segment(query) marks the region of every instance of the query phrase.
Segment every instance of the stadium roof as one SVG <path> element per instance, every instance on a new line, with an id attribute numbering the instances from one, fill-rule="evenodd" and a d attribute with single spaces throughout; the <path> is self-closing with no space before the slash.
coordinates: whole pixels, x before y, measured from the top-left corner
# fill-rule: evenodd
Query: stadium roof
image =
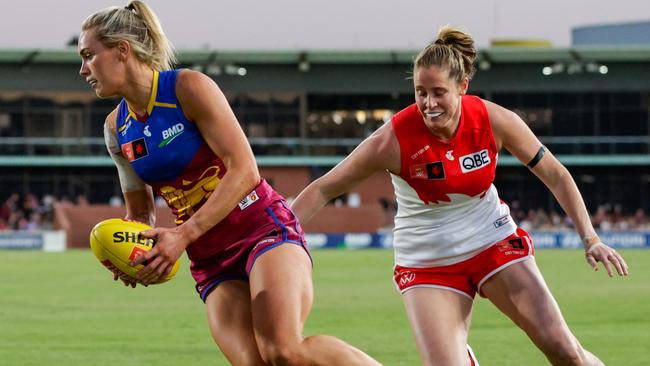
<path id="1" fill-rule="evenodd" d="M 319 64 L 373 64 L 410 63 L 418 50 L 363 50 L 359 51 L 345 50 L 291 51 L 251 51 L 229 50 L 179 50 L 179 59 L 182 64 L 202 64 L 214 62 L 228 62 L 246 64 L 297 64 L 304 62 Z M 495 63 L 535 63 L 580 61 L 623 62 L 650 61 L 650 45 L 638 46 L 577 47 L 567 48 L 533 47 L 493 47 L 479 50 L 479 59 Z M 35 63 L 76 63 L 80 61 L 76 48 L 66 49 L 0 49 L 0 63 L 30 64 Z"/>
<path id="2" fill-rule="evenodd" d="M 195 50 L 187 49 L 178 51 L 180 67 L 202 71 L 217 81 L 222 88 L 233 95 L 237 93 L 335 93 L 340 95 L 361 94 L 412 93 L 412 83 L 407 81 L 411 75 L 411 64 L 418 50 L 260 50 Z M 479 50 L 478 72 L 472 79 L 473 93 L 518 92 L 620 91 L 635 92 L 648 92 L 650 76 L 650 45 L 624 46 L 555 48 L 547 46 L 493 46 Z M 15 97 L 21 93 L 89 92 L 88 85 L 78 75 L 80 60 L 75 47 L 60 49 L 0 49 L 0 92 Z"/>

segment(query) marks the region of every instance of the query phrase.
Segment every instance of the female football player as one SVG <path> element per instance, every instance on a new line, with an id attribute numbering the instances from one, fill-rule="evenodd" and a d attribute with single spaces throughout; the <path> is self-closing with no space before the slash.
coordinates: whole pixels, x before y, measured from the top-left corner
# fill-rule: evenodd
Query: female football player
<path id="1" fill-rule="evenodd" d="M 501 201 L 493 184 L 498 152 L 504 147 L 527 166 L 551 191 L 572 220 L 584 243 L 586 261 L 596 270 L 600 261 L 611 277 L 614 267 L 619 275 L 628 275 L 628 266 L 617 252 L 601 242 L 594 229 L 578 189 L 565 167 L 542 145 L 523 121 L 514 113 L 493 103 L 467 94 L 476 54 L 472 37 L 451 27 L 443 27 L 434 42 L 422 50 L 414 61 L 413 72 L 415 103 L 405 108 L 363 142 L 345 159 L 328 173 L 308 186 L 291 205 L 303 224 L 331 199 L 344 193 L 375 172 L 390 171 L 398 204 L 394 232 L 395 263 L 394 282 L 403 295 L 403 300 L 422 359 L 426 365 L 467 365 L 466 345 L 475 293 L 486 297 L 523 329 L 551 363 L 558 365 L 601 365 L 602 361 L 582 347 L 565 322 L 535 263 L 531 238 L 513 222 L 507 205 Z"/>
<path id="2" fill-rule="evenodd" d="M 107 8 L 89 16 L 83 23 L 78 49 L 82 60 L 80 73 L 100 98 L 119 96 L 122 100 L 106 119 L 104 128 L 107 147 L 117 167 L 127 209 L 126 218 L 154 225 L 154 203 L 152 191 L 163 197 L 176 217 L 176 228 L 157 228 L 141 233 L 144 237 L 156 239 L 156 245 L 150 252 L 137 258 L 133 264 L 147 263 L 137 277 L 142 285 L 151 284 L 167 274 L 184 250 L 188 254 L 197 292 L 206 305 L 209 325 L 213 338 L 230 362 L 237 365 L 375 365 L 379 364 L 364 353 L 336 338 L 328 336 L 303 337 L 303 327 L 312 306 L 311 260 L 300 225 L 282 197 L 261 178 L 250 146 L 224 95 L 212 79 L 201 73 L 189 70 L 173 70 L 174 52 L 152 10 L 141 1 L 132 1 L 127 6 Z"/>

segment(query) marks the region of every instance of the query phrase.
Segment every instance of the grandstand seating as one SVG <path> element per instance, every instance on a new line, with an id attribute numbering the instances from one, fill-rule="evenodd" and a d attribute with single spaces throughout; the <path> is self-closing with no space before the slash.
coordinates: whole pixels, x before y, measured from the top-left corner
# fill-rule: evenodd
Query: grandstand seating
<path id="1" fill-rule="evenodd" d="M 537 48 L 499 47 L 479 50 L 479 71 L 471 82 L 470 92 L 512 109 L 523 118 L 546 145 L 571 171 L 592 213 L 602 206 L 622 205 L 624 213 L 630 215 L 638 209 L 650 211 L 650 90 L 645 76 L 650 66 L 650 46 L 627 47 Z M 206 50 L 195 52 L 180 52 L 181 66 L 205 71 L 221 86 L 250 141 L 262 173 L 283 196 L 291 199 L 310 182 L 325 173 L 395 112 L 413 102 L 412 84 L 407 78 L 415 50 L 359 52 L 231 52 Z M 60 200 L 85 195 L 92 204 L 104 204 L 120 193 L 114 167 L 103 146 L 102 122 L 118 101 L 110 99 L 98 99 L 78 75 L 78 54 L 70 50 L 0 50 L 0 200 L 14 192 L 22 194 L 51 195 Z M 359 207 L 327 207 L 307 230 L 339 231 L 333 218 L 350 225 L 349 230 L 362 230 L 354 215 L 358 214 L 367 221 L 366 231 L 385 225 L 385 202 L 394 202 L 393 192 L 387 174 L 377 174 L 353 190 L 360 200 Z M 518 203 L 521 211 L 542 208 L 548 212 L 561 211 L 548 190 L 513 157 L 503 152 L 500 156 L 496 185 L 503 200 Z M 249 70 L 246 76 L 209 74 L 210 62 L 241 65 Z M 77 215 L 71 209 L 67 216 L 77 222 L 95 222 L 102 214 Z M 109 215 L 122 216 L 120 209 L 110 208 Z M 299 62 L 310 62 L 309 70 L 299 69 Z M 160 214 L 163 221 L 169 213 L 165 208 Z M 548 67 L 554 72 L 550 76 L 543 73 Z M 365 212 L 374 208 L 377 214 Z"/>

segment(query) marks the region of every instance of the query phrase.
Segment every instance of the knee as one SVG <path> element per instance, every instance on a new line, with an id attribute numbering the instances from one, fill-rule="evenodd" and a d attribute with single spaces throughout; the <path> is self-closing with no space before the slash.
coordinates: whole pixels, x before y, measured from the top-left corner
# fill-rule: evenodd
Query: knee
<path id="1" fill-rule="evenodd" d="M 302 355 L 301 354 L 301 348 L 299 343 L 283 343 L 265 342 L 259 346 L 260 354 L 264 362 L 270 365 L 279 366 L 285 366 L 300 365 L 304 364 Z"/>

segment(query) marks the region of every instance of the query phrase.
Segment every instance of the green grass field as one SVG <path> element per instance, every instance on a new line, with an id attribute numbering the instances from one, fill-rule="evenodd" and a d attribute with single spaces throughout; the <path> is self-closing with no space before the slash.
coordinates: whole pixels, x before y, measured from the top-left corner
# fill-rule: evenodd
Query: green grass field
<path id="1" fill-rule="evenodd" d="M 0 365 L 65 365 L 158 365 L 228 365 L 213 343 L 208 331 L 203 305 L 194 292 L 186 259 L 176 279 L 163 285 L 132 289 L 112 281 L 109 273 L 100 266 L 89 250 L 73 250 L 63 253 L 0 251 Z M 584 346 L 598 355 L 609 365 L 650 365 L 650 265 L 650 250 L 622 250 L 631 268 L 631 277 L 609 279 L 603 270 L 593 273 L 584 262 L 581 252 L 570 250 L 538 250 L 537 260 L 572 329 Z M 306 334 L 324 333 L 338 336 L 366 351 L 386 365 L 416 365 L 420 363 L 400 299 L 391 282 L 392 252 L 387 250 L 318 250 L 313 253 L 315 262 L 314 278 L 316 297 L 313 311 L 307 325 Z M 545 359 L 521 331 L 484 299 L 478 299 L 475 306 L 470 341 L 482 365 L 547 365 Z"/>

